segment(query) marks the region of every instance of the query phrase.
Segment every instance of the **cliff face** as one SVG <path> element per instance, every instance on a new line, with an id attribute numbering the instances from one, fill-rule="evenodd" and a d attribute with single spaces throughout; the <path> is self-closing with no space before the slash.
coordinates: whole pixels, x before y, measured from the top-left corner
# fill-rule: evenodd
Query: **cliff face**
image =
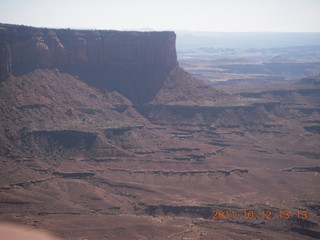
<path id="1" fill-rule="evenodd" d="M 9 77 L 12 74 L 11 69 L 11 57 L 10 50 L 8 42 L 8 34 L 6 29 L 0 26 L 0 82 L 5 79 Z"/>
<path id="2" fill-rule="evenodd" d="M 101 88 L 106 88 L 120 92 L 135 102 L 146 102 L 152 99 L 163 83 L 167 74 L 177 65 L 177 60 L 175 46 L 175 32 L 121 32 L 115 31 L 63 30 L 45 29 L 3 24 L 0 27 L 0 82 L 12 75 L 21 75 L 32 71 L 38 68 L 58 68 L 62 71 L 77 75 L 89 84 Z"/>

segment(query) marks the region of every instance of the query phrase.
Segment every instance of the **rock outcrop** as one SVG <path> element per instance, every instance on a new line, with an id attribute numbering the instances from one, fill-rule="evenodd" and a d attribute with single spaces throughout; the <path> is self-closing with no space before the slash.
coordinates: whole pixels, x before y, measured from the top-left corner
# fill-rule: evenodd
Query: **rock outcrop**
<path id="1" fill-rule="evenodd" d="M 39 68 L 57 68 L 61 71 L 77 75 L 84 81 L 93 86 L 103 89 L 115 90 L 123 94 L 134 102 L 141 103 L 150 101 L 161 87 L 167 75 L 174 67 L 178 65 L 175 47 L 175 32 L 131 32 L 80 30 L 35 28 L 23 26 L 0 24 L 0 81 L 4 81 L 12 74 L 16 76 L 25 74 Z"/>

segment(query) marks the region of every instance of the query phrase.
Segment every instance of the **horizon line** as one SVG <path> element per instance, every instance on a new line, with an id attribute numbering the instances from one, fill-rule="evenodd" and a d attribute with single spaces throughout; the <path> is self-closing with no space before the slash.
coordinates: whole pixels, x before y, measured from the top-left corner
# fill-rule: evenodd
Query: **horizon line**
<path id="1" fill-rule="evenodd" d="M 103 28 L 87 27 L 83 28 L 79 27 L 59 27 L 41 26 L 37 26 L 24 24 L 10 23 L 0 22 L 0 24 L 5 25 L 12 25 L 28 27 L 37 28 L 51 29 L 60 30 L 58 29 L 65 30 L 81 30 L 104 31 L 102 30 L 109 31 L 127 31 L 148 32 L 177 32 L 184 33 L 182 32 L 204 33 L 255 33 L 259 34 L 266 33 L 273 33 L 273 34 L 277 33 L 281 34 L 282 33 L 301 33 L 299 34 L 307 33 L 320 34 L 320 31 L 247 31 L 249 30 L 243 31 L 232 31 L 210 30 L 203 30 L 175 29 L 164 29 L 142 28 L 144 27 L 138 28 L 119 29 L 107 28 Z"/>

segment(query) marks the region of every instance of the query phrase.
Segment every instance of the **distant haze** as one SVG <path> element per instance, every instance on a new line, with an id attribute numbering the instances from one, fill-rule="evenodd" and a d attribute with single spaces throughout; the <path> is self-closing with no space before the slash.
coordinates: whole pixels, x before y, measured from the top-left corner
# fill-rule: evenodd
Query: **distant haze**
<path id="1" fill-rule="evenodd" d="M 202 48 L 240 48 L 244 49 L 257 48 L 278 48 L 302 46 L 320 46 L 320 33 L 276 33 L 278 32 L 270 33 L 258 33 L 250 32 L 252 33 L 226 32 L 203 32 L 181 31 L 177 31 L 177 50 L 179 51 Z"/>
<path id="2" fill-rule="evenodd" d="M 29 25 L 39 27 L 66 28 L 105 29 L 128 30 L 182 30 L 228 32 L 320 32 L 320 0 L 196 0 L 89 0 L 0 0 L 0 22 L 7 23 Z"/>

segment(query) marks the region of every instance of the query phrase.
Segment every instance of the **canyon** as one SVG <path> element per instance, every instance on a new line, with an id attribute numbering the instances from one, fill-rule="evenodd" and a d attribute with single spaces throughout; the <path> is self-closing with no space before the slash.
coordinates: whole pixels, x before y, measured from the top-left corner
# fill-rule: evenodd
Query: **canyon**
<path id="1" fill-rule="evenodd" d="M 95 30 L 50 29 L 0 24 L 0 157 L 1 163 L 0 200 L 1 209 L 0 220 L 22 224 L 38 229 L 45 229 L 64 239 L 319 239 L 319 164 L 320 76 L 307 76 L 297 81 L 278 81 L 271 85 L 255 84 L 213 87 L 190 74 L 178 64 L 174 32 L 126 32 Z M 215 220 L 213 211 L 233 212 L 234 216 L 221 215 Z M 264 211 L 271 211 L 271 219 L 260 214 Z M 243 214 L 249 211 L 255 212 L 254 219 Z"/>

